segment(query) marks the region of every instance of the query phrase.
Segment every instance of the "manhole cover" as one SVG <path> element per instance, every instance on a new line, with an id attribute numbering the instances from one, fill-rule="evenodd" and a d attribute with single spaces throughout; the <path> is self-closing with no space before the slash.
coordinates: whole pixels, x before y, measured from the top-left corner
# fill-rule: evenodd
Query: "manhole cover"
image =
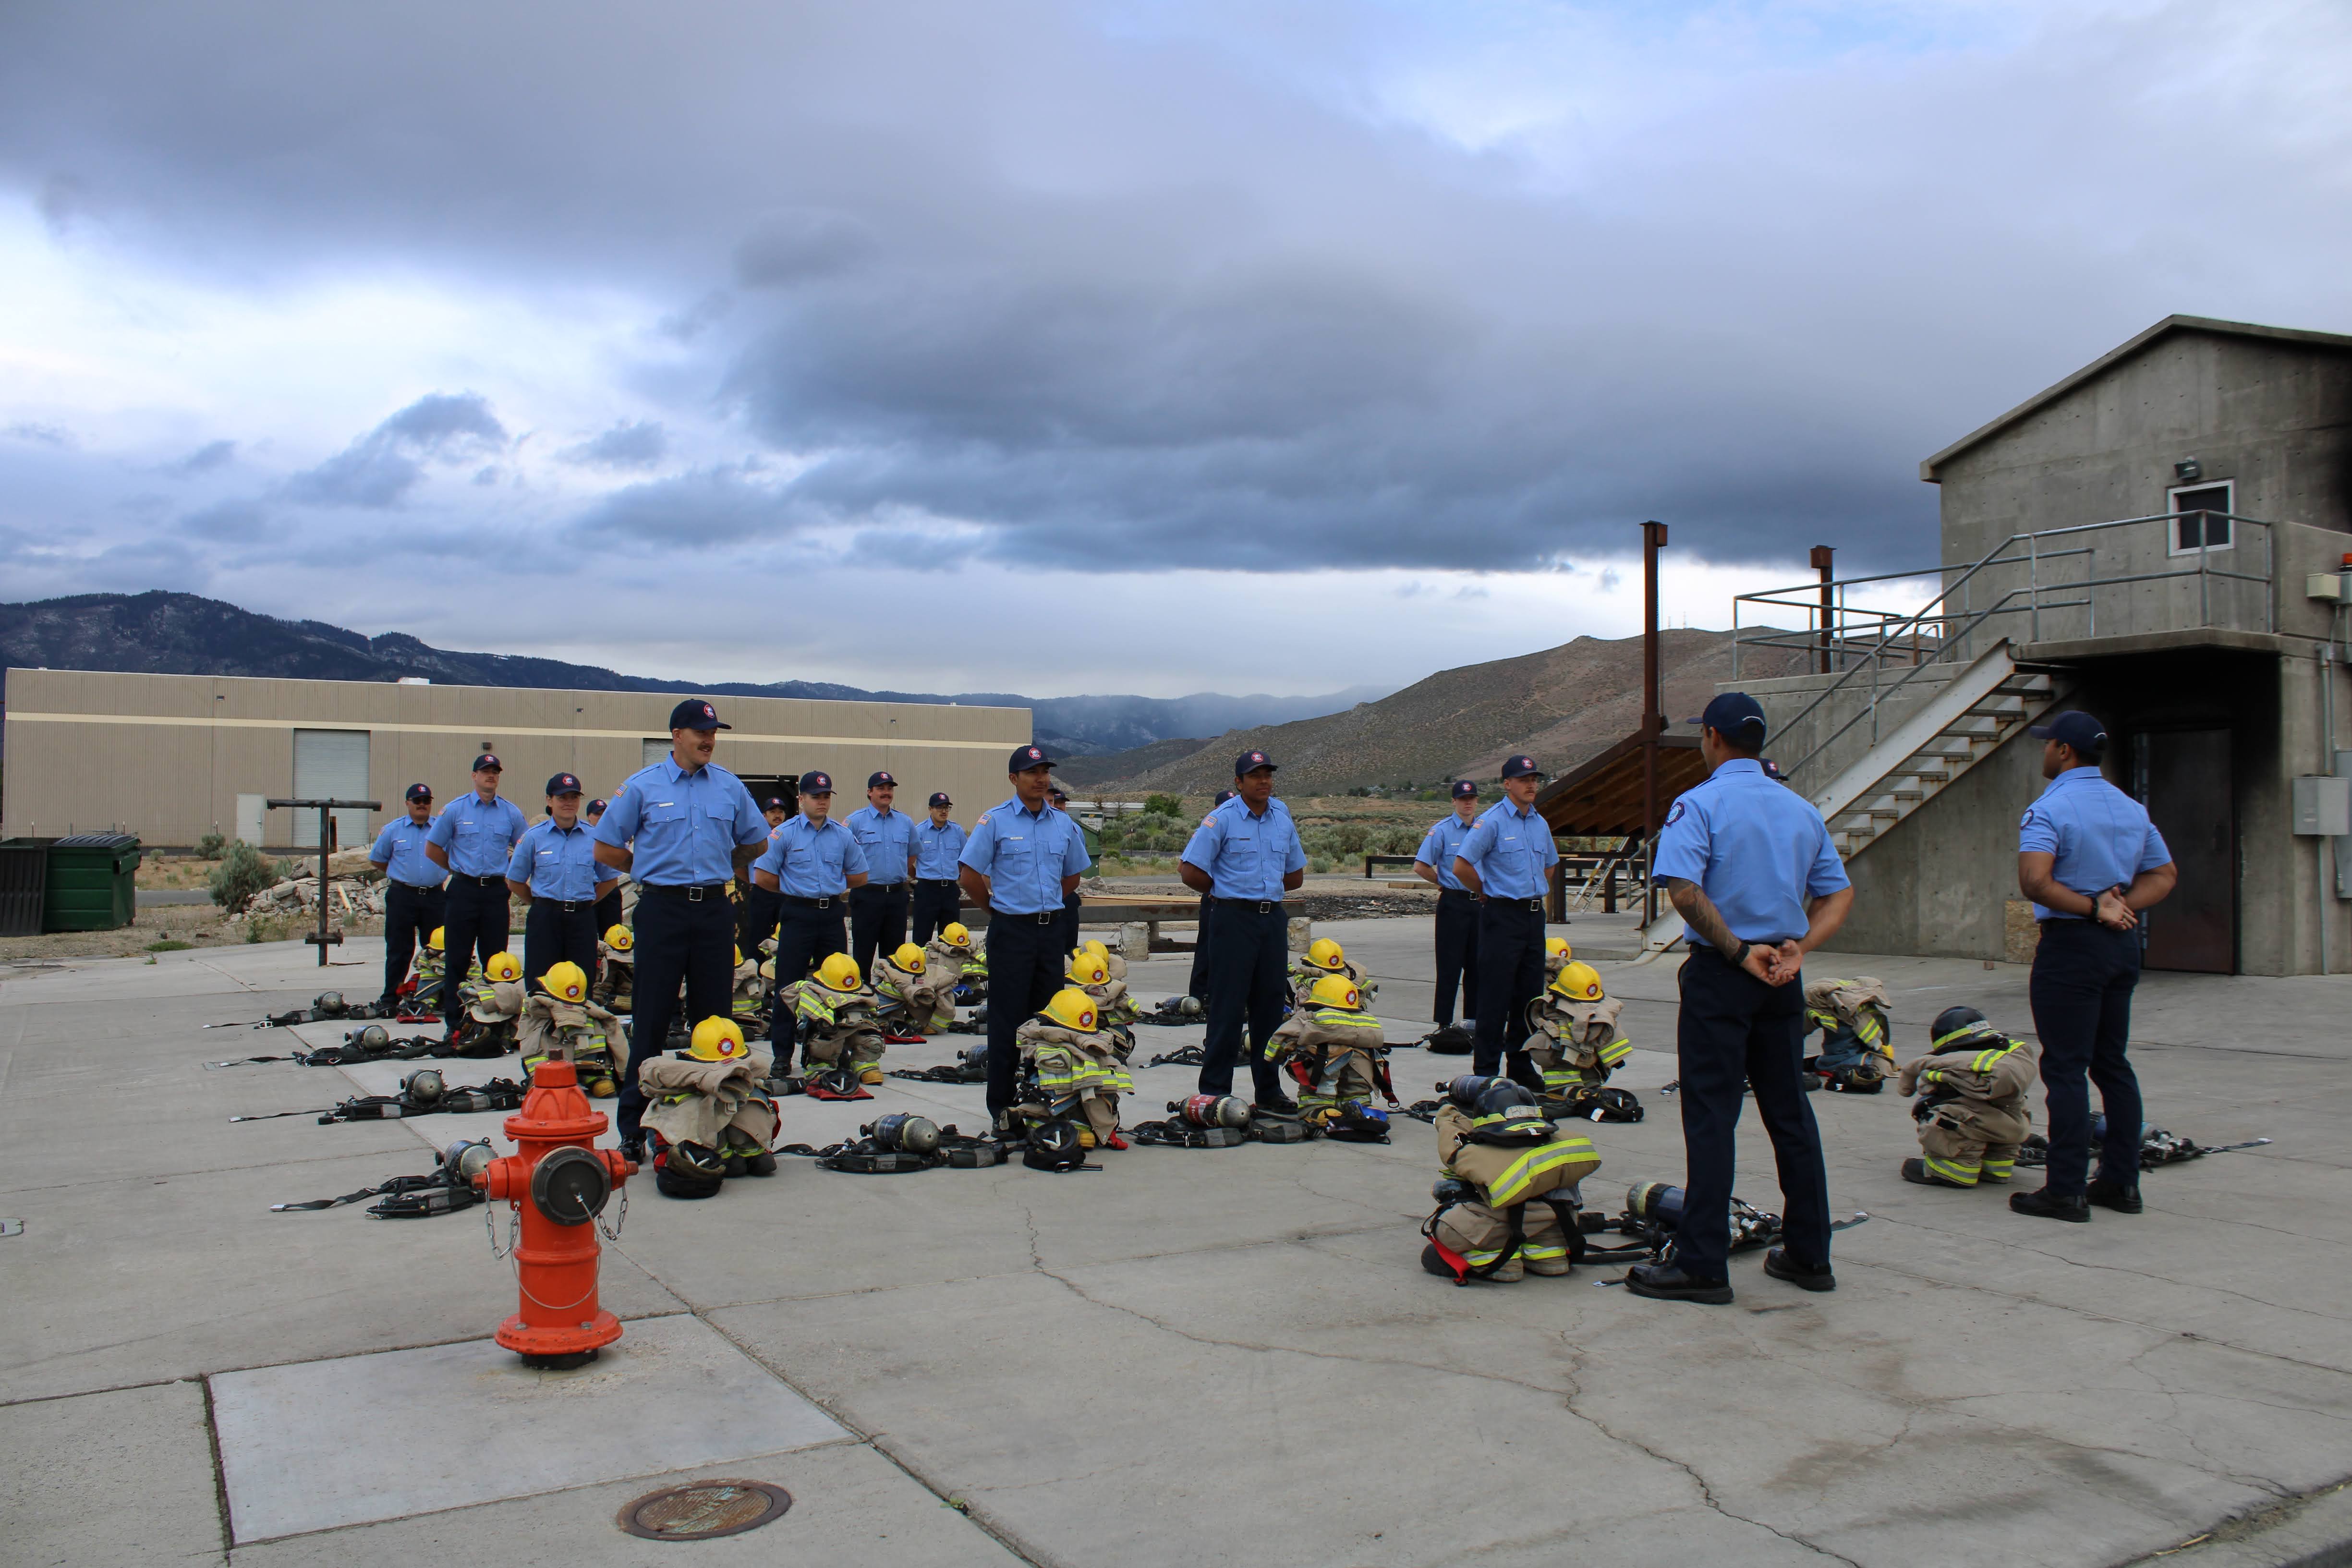
<path id="1" fill-rule="evenodd" d="M 782 1516 L 793 1503 L 791 1495 L 780 1487 L 750 1480 L 716 1480 L 661 1490 L 634 1500 L 621 1510 L 615 1522 L 625 1532 L 648 1540 L 706 1540 L 748 1531 Z"/>

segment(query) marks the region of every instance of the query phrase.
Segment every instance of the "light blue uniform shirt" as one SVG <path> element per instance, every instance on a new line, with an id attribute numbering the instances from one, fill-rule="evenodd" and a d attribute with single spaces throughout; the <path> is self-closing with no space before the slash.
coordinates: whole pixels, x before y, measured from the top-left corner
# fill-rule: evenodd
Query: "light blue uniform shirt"
<path id="1" fill-rule="evenodd" d="M 426 836 L 428 842 L 444 849 L 452 872 L 471 877 L 504 877 L 512 848 L 526 830 L 527 823 L 521 809 L 500 795 L 485 804 L 478 793 L 471 791 L 442 809 Z"/>
<path id="2" fill-rule="evenodd" d="M 968 837 L 959 862 L 990 879 L 992 908 L 1011 915 L 1033 915 L 1063 909 L 1062 879 L 1090 868 L 1081 831 L 1075 819 L 1047 805 L 1032 813 L 1023 808 L 1017 795 L 983 814 Z"/>
<path id="3" fill-rule="evenodd" d="M 568 833 L 549 817 L 531 826 L 516 846 L 506 872 L 508 879 L 527 884 L 533 898 L 569 902 L 593 900 L 596 883 L 618 879 L 619 872 L 594 860 L 593 829 L 578 820 Z"/>
<path id="4" fill-rule="evenodd" d="M 2137 874 L 2170 863 L 2169 850 L 2141 804 L 2106 781 L 2095 764 L 2063 772 L 2024 814 L 2020 825 L 2019 851 L 2048 853 L 2054 857 L 2053 875 L 2061 885 L 2091 898 L 2106 889 L 2128 886 Z M 2037 903 L 2032 906 L 2036 920 L 2079 920 L 2090 917 L 2053 910 Z"/>
<path id="5" fill-rule="evenodd" d="M 852 812 L 845 821 L 866 856 L 870 885 L 894 885 L 908 879 L 907 866 L 914 851 L 915 818 L 894 808 L 886 815 L 871 805 Z"/>
<path id="6" fill-rule="evenodd" d="M 1528 900 L 1542 897 L 1546 891 L 1546 872 L 1559 858 L 1549 826 L 1538 810 L 1530 805 L 1524 812 L 1507 798 L 1478 814 L 1455 853 L 1477 873 L 1486 894 L 1506 900 Z"/>
<path id="7" fill-rule="evenodd" d="M 425 856 L 425 849 L 432 822 L 419 826 L 404 814 L 383 828 L 370 851 L 371 861 L 383 868 L 390 879 L 416 887 L 437 888 L 445 881 L 446 873 Z"/>
<path id="8" fill-rule="evenodd" d="M 1306 869 L 1307 858 L 1286 805 L 1279 798 L 1270 798 L 1263 814 L 1253 816 L 1238 795 L 1211 811 L 1189 840 L 1181 858 L 1210 875 L 1213 898 L 1257 901 L 1280 901 L 1285 898 L 1284 879 L 1286 874 Z"/>
<path id="9" fill-rule="evenodd" d="M 1450 815 L 1432 826 L 1415 854 L 1416 862 L 1431 866 L 1436 871 L 1440 888 L 1454 890 L 1465 890 L 1452 868 L 1476 820 L 1475 815 L 1467 824 L 1455 815 Z"/>
<path id="10" fill-rule="evenodd" d="M 1821 815 L 1804 797 L 1765 774 L 1756 760 L 1734 757 L 1675 800 L 1660 832 L 1653 875 L 1659 879 L 1676 878 L 1698 883 L 1733 935 L 1752 944 L 1800 939 L 1809 928 L 1805 901 L 1851 885 Z"/>
<path id="11" fill-rule="evenodd" d="M 793 897 L 820 899 L 841 897 L 848 891 L 847 874 L 869 874 L 868 862 L 855 835 L 845 824 L 829 818 L 820 826 L 814 826 L 803 814 L 791 817 L 771 832 L 765 851 L 753 862 L 754 870 L 765 870 L 778 878 L 781 892 Z"/>
<path id="12" fill-rule="evenodd" d="M 958 875 L 958 859 L 971 837 L 964 828 L 951 820 L 944 825 L 935 825 L 927 818 L 917 825 L 914 835 L 917 858 L 917 877 L 920 879 L 955 879 Z"/>
<path id="13" fill-rule="evenodd" d="M 593 832 L 597 842 L 633 848 L 631 876 L 643 886 L 707 886 L 723 883 L 733 877 L 733 848 L 764 843 L 769 826 L 741 780 L 713 762 L 689 774 L 667 756 L 631 775 L 613 799 Z"/>

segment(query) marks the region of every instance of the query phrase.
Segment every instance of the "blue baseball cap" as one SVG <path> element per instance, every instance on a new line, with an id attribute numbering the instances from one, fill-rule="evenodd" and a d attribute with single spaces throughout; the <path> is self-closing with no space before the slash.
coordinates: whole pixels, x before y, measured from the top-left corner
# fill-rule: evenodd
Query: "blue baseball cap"
<path id="1" fill-rule="evenodd" d="M 803 795 L 828 795 L 834 793 L 834 784 L 828 773 L 818 771 L 804 773 L 800 776 L 797 785 L 797 794 Z"/>
<path id="2" fill-rule="evenodd" d="M 1008 773 L 1016 773 L 1042 767 L 1050 769 L 1057 764 L 1043 749 L 1033 743 L 1014 750 L 1008 760 Z"/>
<path id="3" fill-rule="evenodd" d="M 428 784 L 420 782 L 410 785 L 405 793 L 405 798 L 412 802 L 430 802 L 433 798 L 433 793 Z"/>
<path id="4" fill-rule="evenodd" d="M 764 812 L 772 810 L 787 811 L 791 809 L 787 801 L 780 795 L 772 795 L 764 799 L 761 805 L 761 809 Z"/>
<path id="5" fill-rule="evenodd" d="M 935 792 L 929 797 L 929 806 L 932 808 L 952 806 L 952 801 L 946 792 Z"/>
<path id="6" fill-rule="evenodd" d="M 471 765 L 471 772 L 489 771 L 502 773 L 502 763 L 494 753 L 486 752 L 478 756 Z"/>
<path id="7" fill-rule="evenodd" d="M 1505 780 L 1528 775 L 1543 777 L 1543 773 L 1532 757 L 1524 754 L 1511 756 L 1503 766 L 1500 775 Z"/>
<path id="8" fill-rule="evenodd" d="M 869 790 L 887 786 L 895 788 L 898 783 L 893 774 L 887 771 L 877 771 L 869 775 L 866 785 Z"/>
<path id="9" fill-rule="evenodd" d="M 1769 726 L 1761 705 L 1745 692 L 1726 692 L 1712 698 L 1702 715 L 1686 721 L 1690 724 L 1714 730 L 1727 740 L 1748 750 L 1762 746 Z"/>
<path id="10" fill-rule="evenodd" d="M 2069 710 L 2053 716 L 2047 723 L 2030 727 L 2029 733 L 2035 738 L 2064 743 L 2085 760 L 2095 761 L 2102 756 L 2109 739 L 2104 726 L 2091 714 L 2079 710 Z"/>
<path id="11" fill-rule="evenodd" d="M 584 794 L 581 781 L 573 774 L 567 772 L 551 775 L 548 781 L 545 793 L 551 796 L 567 794 Z"/>
<path id="12" fill-rule="evenodd" d="M 1475 798 L 1478 787 L 1475 782 L 1465 779 L 1455 781 L 1452 786 L 1451 793 L 1454 799 Z"/>
<path id="13" fill-rule="evenodd" d="M 1223 789 L 1217 793 L 1213 803 L 1213 808 L 1236 797 L 1236 792 L 1230 789 Z"/>
<path id="14" fill-rule="evenodd" d="M 603 797 L 589 800 L 583 808 L 583 815 L 591 817 L 601 816 L 607 808 L 608 804 Z"/>
<path id="15" fill-rule="evenodd" d="M 719 720 L 714 708 L 706 700 L 689 699 L 678 703 L 673 710 L 668 727 L 672 731 L 682 729 L 699 731 L 711 731 L 732 728 Z"/>
<path id="16" fill-rule="evenodd" d="M 1234 764 L 1234 776 L 1237 779 L 1245 777 L 1250 773 L 1263 769 L 1269 772 L 1275 771 L 1277 766 L 1264 752 L 1254 750 L 1238 754 Z"/>

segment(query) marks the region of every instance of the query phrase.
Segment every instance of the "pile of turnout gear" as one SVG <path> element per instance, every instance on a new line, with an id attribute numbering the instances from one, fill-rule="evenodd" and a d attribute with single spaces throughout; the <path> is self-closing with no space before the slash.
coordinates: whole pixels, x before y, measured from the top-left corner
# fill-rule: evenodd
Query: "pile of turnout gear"
<path id="1" fill-rule="evenodd" d="M 1819 1028 L 1824 1037 L 1820 1054 L 1805 1058 L 1804 1069 L 1836 1091 L 1876 1094 L 1895 1070 L 1888 1018 L 1891 1003 L 1884 983 L 1875 977 L 1863 976 L 1851 979 L 1828 978 L 1808 982 L 1804 990 L 1805 1034 Z"/>
<path id="2" fill-rule="evenodd" d="M 634 933 L 630 927 L 616 923 L 604 931 L 599 944 L 599 973 L 595 984 L 594 1001 L 609 1011 L 622 1016 L 634 1013 Z"/>
<path id="3" fill-rule="evenodd" d="M 1349 981 L 1357 990 L 1364 1008 L 1370 1009 L 1379 987 L 1364 970 L 1347 959 L 1341 944 L 1329 938 L 1318 938 L 1310 943 L 1306 953 L 1288 972 L 1290 990 L 1287 1005 L 1293 1013 L 1309 1005 L 1308 996 L 1314 987 L 1321 979 L 1336 976 Z"/>
<path id="4" fill-rule="evenodd" d="M 1387 1045 L 1379 1022 L 1365 1008 L 1365 1000 L 1352 979 L 1328 972 L 1311 984 L 1298 1008 L 1275 1030 L 1265 1047 L 1272 1063 L 1297 1081 L 1298 1117 L 1312 1132 L 1345 1141 L 1386 1143 L 1390 1138 L 1389 1115 L 1371 1102 L 1376 1093 L 1391 1108 L 1399 1104 L 1391 1081 Z"/>
<path id="5" fill-rule="evenodd" d="M 877 1018 L 887 1044 L 921 1044 L 931 1032 L 942 1030 L 953 1022 L 954 1007 L 952 998 L 955 977 L 944 963 L 935 969 L 925 948 L 907 942 L 887 956 L 877 952 L 869 973 L 870 987 L 877 1000 Z"/>
<path id="6" fill-rule="evenodd" d="M 380 1184 L 334 1197 L 271 1205 L 271 1212 L 315 1212 L 348 1205 L 373 1198 L 381 1199 L 366 1210 L 367 1217 L 383 1219 L 421 1217 L 463 1210 L 482 1202 L 482 1194 L 474 1185 L 474 1180 L 497 1156 L 488 1140 L 458 1140 L 446 1146 L 437 1155 L 436 1168 L 426 1174 L 392 1177 Z"/>
<path id="7" fill-rule="evenodd" d="M 1974 1007 L 1957 1005 L 1941 1011 L 1931 1026 L 1929 1052 L 1903 1065 L 1895 1078 L 1899 1094 L 1919 1097 L 1911 1113 L 1917 1123 L 1922 1157 L 1903 1162 L 1903 1178 L 1919 1184 L 1965 1189 L 2009 1182 L 2032 1124 L 2028 1095 L 2038 1076 L 2039 1045 L 2000 1034 Z"/>
<path id="8" fill-rule="evenodd" d="M 1627 1123 L 1643 1120 L 1644 1109 L 1632 1091 L 1606 1087 L 1606 1079 L 1629 1057 L 1632 1042 L 1617 1027 L 1622 1002 L 1606 995 L 1596 970 L 1581 962 L 1565 960 L 1556 968 L 1545 993 L 1529 1010 L 1530 1035 L 1525 1049 L 1542 1079 L 1538 1105 L 1547 1118 Z"/>
<path id="9" fill-rule="evenodd" d="M 648 1058 L 639 1068 L 639 1084 L 647 1102 L 643 1121 L 646 1156 L 653 1167 L 657 1192 L 681 1200 L 717 1196 L 728 1177 L 772 1175 L 778 1166 L 772 1146 L 779 1125 L 776 1105 L 761 1091 L 753 1055 L 740 1026 L 730 1017 L 709 1017 L 696 1024 L 686 1049 Z"/>
<path id="10" fill-rule="evenodd" d="M 1044 1009 L 1021 1024 L 1014 1036 L 1021 1058 L 1020 1101 L 1008 1111 L 1009 1119 L 1024 1126 L 1033 1146 L 1048 1123 L 1066 1123 L 1071 1136 L 1065 1142 L 1058 1130 L 1046 1134 L 1046 1143 L 1057 1147 L 1066 1142 L 1080 1151 L 1099 1147 L 1123 1151 L 1128 1145 L 1118 1133 L 1119 1097 L 1134 1089 L 1127 1066 L 1133 1037 L 1105 1027 L 1093 998 L 1076 986 L 1066 986 L 1050 998 Z"/>
<path id="11" fill-rule="evenodd" d="M 1434 1117 L 1442 1176 L 1432 1191 L 1438 1206 L 1422 1226 L 1423 1268 L 1465 1286 L 1473 1279 L 1514 1282 L 1527 1274 L 1564 1276 L 1584 1254 L 1579 1185 L 1601 1163 L 1588 1138 L 1564 1132 L 1538 1111 L 1534 1096 L 1525 1086 L 1504 1078 L 1466 1074 L 1440 1086 L 1444 1095 Z"/>
<path id="12" fill-rule="evenodd" d="M 591 1098 L 612 1098 L 618 1092 L 617 1076 L 627 1057 L 626 1037 L 617 1016 L 591 998 L 587 976 L 577 965 L 566 961 L 551 965 L 538 982 L 539 990 L 522 1002 L 518 1037 L 526 1079 L 546 1060 L 563 1060 L 573 1064 L 579 1083 Z M 467 1024 L 469 1027 L 478 1015 L 469 1008 Z"/>
<path id="13" fill-rule="evenodd" d="M 791 1010 L 793 1037 L 800 1053 L 801 1075 L 797 1080 L 782 1077 L 783 1063 L 772 1064 L 779 1092 L 802 1092 L 820 1100 L 870 1100 L 866 1085 L 880 1083 L 885 1076 L 880 1062 L 887 1045 L 878 1017 L 878 997 L 860 981 L 853 956 L 839 952 L 827 956 L 810 976 L 778 989 L 774 1005 Z"/>

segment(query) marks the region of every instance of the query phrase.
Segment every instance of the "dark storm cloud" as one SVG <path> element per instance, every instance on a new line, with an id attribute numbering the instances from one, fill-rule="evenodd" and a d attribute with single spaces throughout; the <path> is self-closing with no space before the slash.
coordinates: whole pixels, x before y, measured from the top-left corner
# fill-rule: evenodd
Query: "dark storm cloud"
<path id="1" fill-rule="evenodd" d="M 474 394 L 432 394 L 396 412 L 341 453 L 313 468 L 289 478 L 283 489 L 287 500 L 313 505 L 380 509 L 397 505 L 425 479 L 426 461 L 461 463 L 506 447 L 507 433 L 483 398 Z"/>
<path id="2" fill-rule="evenodd" d="M 806 514 L 761 480 L 757 468 L 734 466 L 695 470 L 684 475 L 627 487 L 595 504 L 578 520 L 570 533 L 576 542 L 644 548 L 692 549 L 737 545 L 758 539 L 782 540 L 809 520 Z"/>
<path id="3" fill-rule="evenodd" d="M 667 433 L 658 422 L 642 420 L 617 425 L 591 439 L 565 449 L 560 456 L 572 464 L 621 470 L 642 470 L 658 468 L 668 453 Z"/>

